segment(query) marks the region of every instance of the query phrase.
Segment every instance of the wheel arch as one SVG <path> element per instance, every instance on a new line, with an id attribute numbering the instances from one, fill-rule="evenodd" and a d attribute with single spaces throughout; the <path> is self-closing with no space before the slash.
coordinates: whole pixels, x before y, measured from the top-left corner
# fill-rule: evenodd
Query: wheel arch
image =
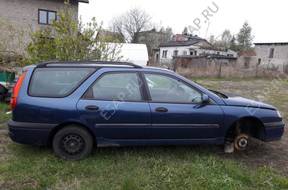
<path id="1" fill-rule="evenodd" d="M 53 139 L 56 133 L 60 130 L 70 125 L 75 125 L 80 127 L 88 131 L 91 136 L 92 136 L 94 145 L 96 145 L 97 144 L 96 137 L 92 130 L 87 126 L 82 124 L 83 123 L 72 121 L 68 121 L 70 122 L 65 122 L 58 125 L 53 128 L 49 135 L 48 141 L 48 145 L 51 146 L 52 144 Z"/>
<path id="2" fill-rule="evenodd" d="M 264 123 L 258 118 L 253 116 L 246 116 L 238 119 L 234 122 L 230 126 L 226 131 L 225 136 L 225 138 L 229 138 L 228 139 L 232 137 L 234 138 L 236 133 L 237 134 L 240 130 L 243 133 L 247 134 L 252 137 L 262 140 L 263 140 L 265 133 Z"/>

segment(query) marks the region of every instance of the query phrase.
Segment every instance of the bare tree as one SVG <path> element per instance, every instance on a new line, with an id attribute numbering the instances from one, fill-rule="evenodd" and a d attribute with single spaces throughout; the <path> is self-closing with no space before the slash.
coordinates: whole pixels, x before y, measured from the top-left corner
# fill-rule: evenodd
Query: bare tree
<path id="1" fill-rule="evenodd" d="M 230 31 L 231 30 L 225 29 L 227 30 L 224 30 L 222 34 L 217 37 L 216 37 L 213 35 L 210 36 L 209 41 L 210 43 L 216 47 L 224 49 L 229 49 L 231 46 L 233 38 L 233 36 Z"/>
<path id="2" fill-rule="evenodd" d="M 231 44 L 231 39 L 232 41 L 233 36 L 230 31 L 231 30 L 226 29 L 226 31 L 225 29 L 221 36 L 221 42 L 223 47 L 226 48 L 230 48 Z"/>
<path id="3" fill-rule="evenodd" d="M 145 11 L 140 9 L 135 8 L 128 11 L 119 17 L 114 18 L 111 23 L 111 28 L 113 32 L 117 32 L 118 33 L 125 38 L 126 41 L 129 42 L 136 43 L 138 39 L 138 34 L 142 31 L 149 29 L 150 29 L 151 25 L 150 23 L 151 19 L 151 18 Z"/>

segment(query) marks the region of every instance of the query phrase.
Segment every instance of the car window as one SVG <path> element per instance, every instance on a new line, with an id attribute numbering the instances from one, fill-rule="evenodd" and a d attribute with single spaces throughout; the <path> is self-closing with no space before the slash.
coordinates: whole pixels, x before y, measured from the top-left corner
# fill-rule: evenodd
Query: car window
<path id="1" fill-rule="evenodd" d="M 148 86 L 151 98 L 153 102 L 160 102 L 181 103 L 200 103 L 202 98 L 202 94 L 193 88 L 189 86 L 183 82 L 167 76 L 156 74 L 145 74 L 145 76 Z"/>
<path id="2" fill-rule="evenodd" d="M 109 100 L 130 101 L 141 101 L 142 99 L 139 83 L 138 75 L 135 73 L 108 73 L 103 76 L 95 82 L 96 83 L 92 86 L 93 98 L 96 99 Z"/>
<path id="3" fill-rule="evenodd" d="M 67 95 L 73 91 L 82 81 L 88 77 L 90 73 L 91 73 L 96 69 L 90 68 L 37 68 L 33 73 L 33 74 L 29 87 L 29 95 L 33 96 L 50 97 L 63 97 Z"/>

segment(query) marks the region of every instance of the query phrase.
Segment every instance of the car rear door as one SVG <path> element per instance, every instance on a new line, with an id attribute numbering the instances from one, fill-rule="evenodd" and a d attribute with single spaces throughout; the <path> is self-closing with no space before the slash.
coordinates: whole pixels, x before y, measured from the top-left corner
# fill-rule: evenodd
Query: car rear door
<path id="1" fill-rule="evenodd" d="M 139 73 L 136 71 L 118 71 L 116 72 L 107 72 L 101 75 L 88 90 L 84 96 L 79 101 L 77 106 L 83 120 L 95 129 L 95 131 L 97 138 L 114 139 L 145 139 L 148 135 L 148 129 L 151 125 L 151 120 L 150 109 L 148 103 L 144 101 L 143 91 L 141 83 L 139 79 Z"/>
<path id="2" fill-rule="evenodd" d="M 151 111 L 152 123 L 150 134 L 150 138 L 157 139 L 197 139 L 201 140 L 214 139 L 218 138 L 221 134 L 223 118 L 223 111 L 218 105 L 211 102 L 203 104 L 201 102 L 203 93 L 192 86 L 191 85 L 172 75 L 156 73 L 144 73 L 144 77 L 146 81 L 146 87 L 149 93 L 150 99 L 149 103 Z"/>

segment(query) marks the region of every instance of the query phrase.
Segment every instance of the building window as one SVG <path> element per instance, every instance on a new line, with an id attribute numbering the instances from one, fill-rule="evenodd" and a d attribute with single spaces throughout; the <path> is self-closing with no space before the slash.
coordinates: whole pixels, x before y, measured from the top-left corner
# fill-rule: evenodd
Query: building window
<path id="1" fill-rule="evenodd" d="M 173 56 L 177 56 L 178 54 L 178 50 L 174 50 L 173 55 Z"/>
<path id="2" fill-rule="evenodd" d="M 163 50 L 162 54 L 162 58 L 167 58 L 167 53 L 168 51 L 167 50 Z"/>
<path id="3" fill-rule="evenodd" d="M 273 58 L 274 56 L 274 48 L 270 48 L 269 57 L 269 58 Z"/>
<path id="4" fill-rule="evenodd" d="M 53 11 L 40 9 L 38 11 L 38 23 L 40 24 L 49 25 L 53 23 L 53 21 L 57 20 L 57 12 L 55 11 Z"/>
<path id="5" fill-rule="evenodd" d="M 183 55 L 187 55 L 187 51 L 183 51 Z"/>
<path id="6" fill-rule="evenodd" d="M 190 51 L 190 55 L 194 55 L 194 52 L 192 51 Z"/>

